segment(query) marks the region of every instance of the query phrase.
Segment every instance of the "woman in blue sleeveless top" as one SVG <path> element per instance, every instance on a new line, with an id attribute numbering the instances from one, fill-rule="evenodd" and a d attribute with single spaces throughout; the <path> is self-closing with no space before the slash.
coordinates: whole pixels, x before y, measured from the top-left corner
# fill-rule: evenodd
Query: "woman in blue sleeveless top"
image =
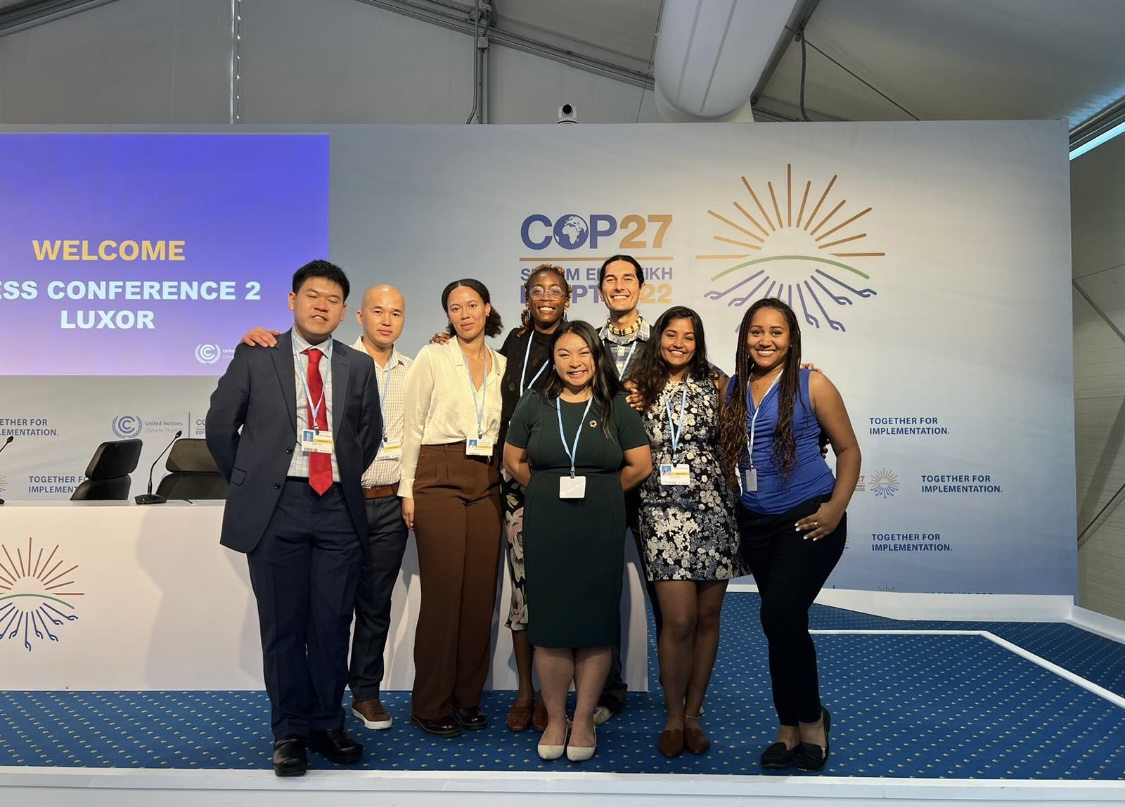
<path id="1" fill-rule="evenodd" d="M 801 333 L 793 309 L 776 298 L 765 298 L 752 305 L 740 325 L 735 371 L 721 415 L 721 450 L 724 466 L 741 492 L 736 513 L 743 556 L 752 571 L 761 597 L 760 619 L 768 642 L 773 699 L 780 725 L 777 740 L 762 753 L 761 764 L 768 769 L 821 770 L 829 755 L 830 716 L 820 703 L 815 646 L 808 631 L 808 613 L 812 603 L 841 556 L 846 540 L 846 508 L 859 477 L 860 452 L 843 400 L 834 385 L 822 373 L 801 369 Z M 828 435 L 837 459 L 835 478 L 820 452 L 819 439 L 822 430 Z"/>

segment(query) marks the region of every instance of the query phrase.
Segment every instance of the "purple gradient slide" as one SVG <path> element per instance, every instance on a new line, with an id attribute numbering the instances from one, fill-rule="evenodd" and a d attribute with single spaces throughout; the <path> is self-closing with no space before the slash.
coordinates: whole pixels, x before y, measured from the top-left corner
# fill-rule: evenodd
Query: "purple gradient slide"
<path id="1" fill-rule="evenodd" d="M 285 322 L 292 273 L 309 259 L 329 257 L 329 135 L 99 134 L 0 134 L 0 342 L 8 346 L 0 370 L 5 375 L 219 375 L 242 334 L 255 326 Z"/>

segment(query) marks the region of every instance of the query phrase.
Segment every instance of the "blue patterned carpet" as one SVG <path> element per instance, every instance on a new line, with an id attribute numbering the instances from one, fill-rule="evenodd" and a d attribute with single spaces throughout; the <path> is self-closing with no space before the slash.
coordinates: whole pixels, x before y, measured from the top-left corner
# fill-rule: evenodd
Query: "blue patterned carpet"
<path id="1" fill-rule="evenodd" d="M 970 779 L 1125 780 L 1124 709 L 979 635 L 818 634 L 823 700 L 833 715 L 832 754 L 826 773 L 837 776 Z M 575 770 L 626 773 L 766 775 L 757 762 L 760 751 L 775 738 L 763 640 L 758 626 L 756 594 L 731 593 L 724 608 L 723 637 L 703 722 L 714 742 L 710 754 L 667 760 L 656 751 L 655 738 L 663 723 L 660 691 L 630 694 L 627 709 L 599 730 L 598 754 L 587 764 L 542 763 L 535 754 L 536 734 L 508 732 L 502 725 L 512 694 L 487 692 L 482 706 L 495 725 L 450 741 L 430 738 L 409 725 L 409 693 L 385 692 L 384 702 L 397 720 L 391 731 L 367 732 L 349 712 L 348 728 L 368 745 L 361 769 L 514 771 Z M 0 692 L 0 766 L 204 769 L 268 769 L 268 702 L 263 691 L 178 692 Z M 1125 691 L 1125 654 L 1121 645 L 1066 625 L 993 623 L 901 622 L 816 605 L 812 630 L 987 630 L 1118 695 Z M 335 767 L 310 754 L 312 768 Z M 655 650 L 650 641 L 651 668 L 655 679 Z"/>

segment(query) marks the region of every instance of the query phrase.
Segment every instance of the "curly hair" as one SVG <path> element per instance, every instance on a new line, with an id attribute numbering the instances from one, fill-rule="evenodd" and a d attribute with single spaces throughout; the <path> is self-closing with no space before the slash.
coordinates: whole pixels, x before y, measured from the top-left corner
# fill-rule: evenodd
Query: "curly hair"
<path id="1" fill-rule="evenodd" d="M 566 301 L 571 299 L 572 289 L 565 276 L 565 271 L 562 267 L 552 264 L 540 264 L 532 270 L 524 284 L 524 288 L 527 295 L 527 303 L 521 313 L 520 324 L 517 335 L 522 336 L 532 329 L 533 325 L 530 309 L 531 300 L 529 293 L 534 284 L 535 278 L 541 274 L 552 274 L 556 275 L 563 289 Z M 566 315 L 564 311 L 561 322 L 566 322 Z"/>
<path id="2" fill-rule="evenodd" d="M 778 421 L 774 432 L 771 459 L 784 485 L 788 482 L 797 466 L 796 441 L 792 428 L 796 396 L 800 389 L 801 335 L 799 324 L 794 312 L 787 304 L 776 298 L 765 298 L 755 302 L 746 313 L 739 328 L 733 385 L 722 407 L 720 417 L 720 454 L 725 473 L 732 485 L 736 483 L 739 463 L 746 454 L 747 436 L 748 394 L 751 373 L 754 368 L 748 345 L 748 338 L 752 320 L 758 311 L 769 308 L 780 312 L 785 319 L 789 330 L 789 346 L 778 387 Z"/>
<path id="3" fill-rule="evenodd" d="M 477 293 L 485 304 L 491 306 L 490 295 L 486 286 L 478 280 L 470 278 L 466 278 L 451 282 L 444 289 L 441 296 L 441 303 L 443 312 L 448 312 L 448 298 L 455 289 L 461 287 L 466 287 Z M 503 332 L 501 316 L 494 308 L 491 308 L 485 323 L 484 332 L 487 337 L 494 337 Z M 451 321 L 447 326 L 447 331 L 450 336 L 455 336 L 456 332 Z"/>
<path id="4" fill-rule="evenodd" d="M 611 437 L 609 430 L 613 399 L 622 389 L 614 364 L 594 327 L 584 321 L 577 320 L 563 323 L 552 335 L 549 345 L 549 353 L 553 365 L 555 347 L 562 336 L 571 333 L 579 335 L 589 348 L 594 359 L 594 372 L 591 386 L 595 403 L 602 411 L 602 427 L 604 435 Z M 557 371 L 553 371 L 540 396 L 546 401 L 551 401 L 561 393 L 565 384 Z"/>
<path id="5" fill-rule="evenodd" d="M 683 306 L 674 306 L 661 314 L 652 327 L 650 340 L 642 344 L 637 363 L 628 374 L 628 380 L 634 383 L 646 409 L 658 399 L 668 380 L 669 368 L 662 354 L 660 343 L 664 332 L 675 319 L 690 319 L 695 337 L 695 351 L 687 370 L 687 376 L 698 380 L 709 379 L 711 372 L 706 353 L 706 343 L 702 320 L 696 311 Z"/>

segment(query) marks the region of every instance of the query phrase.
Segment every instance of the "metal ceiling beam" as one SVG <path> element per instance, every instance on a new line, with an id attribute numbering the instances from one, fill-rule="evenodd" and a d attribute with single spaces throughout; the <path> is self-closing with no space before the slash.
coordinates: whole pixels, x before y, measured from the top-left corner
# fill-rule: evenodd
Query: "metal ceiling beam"
<path id="1" fill-rule="evenodd" d="M 0 9 L 0 37 L 25 30 L 103 5 L 115 0 L 28 0 L 23 2 Z"/>
<path id="2" fill-rule="evenodd" d="M 803 31 L 809 20 L 819 4 L 821 0 L 802 0 L 794 9 L 765 66 L 750 98 L 752 109 L 761 96 L 795 37 L 797 32 Z"/>
<path id="3" fill-rule="evenodd" d="M 1125 97 L 1121 97 L 1094 115 L 1073 127 L 1069 131 L 1069 144 L 1071 151 L 1096 138 L 1113 128 L 1125 122 Z"/>
<path id="4" fill-rule="evenodd" d="M 654 82 L 650 73 L 632 69 L 609 61 L 585 56 L 548 43 L 492 26 L 487 33 L 488 41 L 534 55 L 635 86 L 651 88 Z M 474 7 L 451 2 L 418 2 L 414 0 L 355 0 L 364 4 L 406 16 L 472 36 L 474 35 L 474 27 L 471 15 Z"/>

